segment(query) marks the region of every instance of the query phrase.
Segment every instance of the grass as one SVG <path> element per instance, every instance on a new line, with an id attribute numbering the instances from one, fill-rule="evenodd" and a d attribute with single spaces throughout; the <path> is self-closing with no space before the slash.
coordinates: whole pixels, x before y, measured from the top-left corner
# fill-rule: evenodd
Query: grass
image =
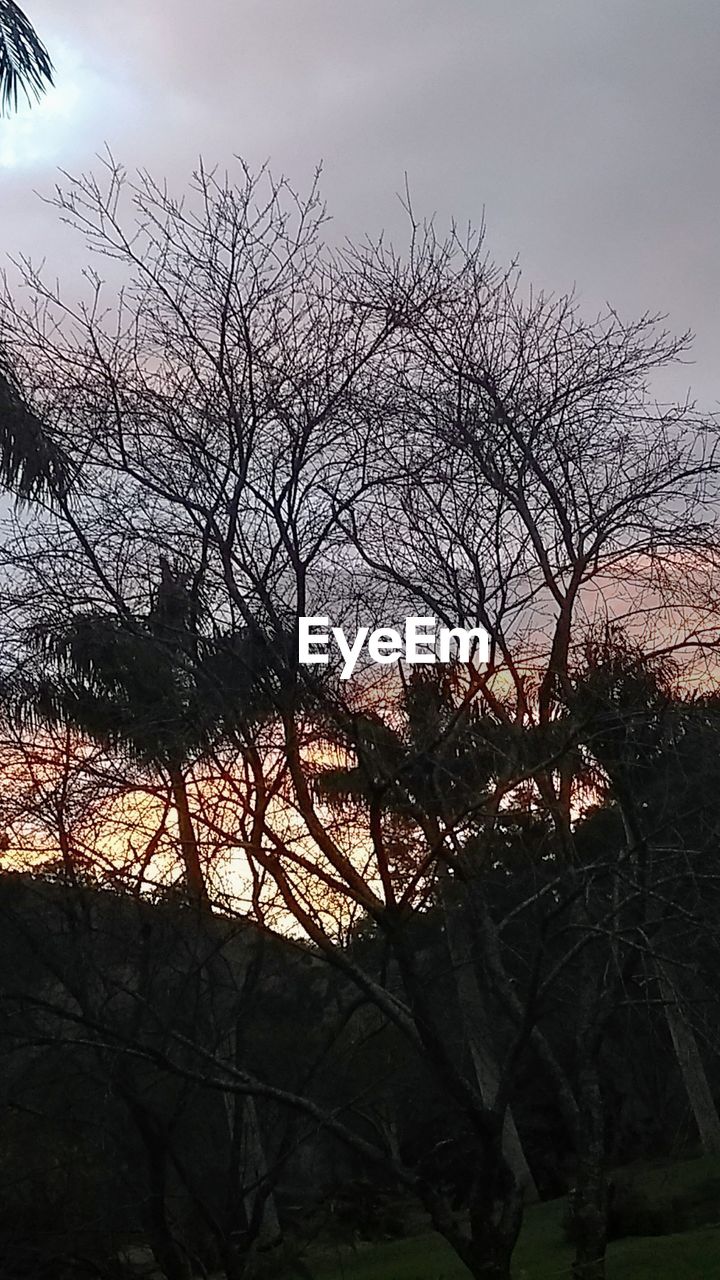
<path id="1" fill-rule="evenodd" d="M 313 1280 L 468 1280 L 468 1274 L 441 1238 L 435 1235 L 420 1235 L 413 1238 L 375 1244 L 365 1244 L 310 1262 Z M 673 1235 L 629 1238 L 611 1243 L 608 1250 L 606 1280 L 720 1280 L 720 1223 Z M 569 1277 L 573 1250 L 563 1239 L 562 1222 L 566 1201 L 558 1200 L 533 1207 L 527 1213 L 514 1258 L 514 1280 L 559 1280 Z M 693 1195 L 709 1177 L 720 1172 L 720 1160 L 703 1159 L 645 1167 L 634 1177 L 651 1196 Z"/>

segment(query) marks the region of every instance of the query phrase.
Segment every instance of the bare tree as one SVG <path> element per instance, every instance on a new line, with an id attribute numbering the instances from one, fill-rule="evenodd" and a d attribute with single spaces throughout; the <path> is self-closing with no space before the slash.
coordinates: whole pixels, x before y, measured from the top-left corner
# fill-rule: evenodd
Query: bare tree
<path id="1" fill-rule="evenodd" d="M 4 612 L 13 656 L 33 629 L 56 634 L 82 608 L 129 626 L 169 548 L 206 601 L 206 639 L 249 632 L 263 654 L 252 681 L 268 712 L 260 718 L 237 715 L 233 671 L 248 664 L 233 650 L 214 673 L 217 737 L 203 751 L 234 801 L 220 814 L 200 796 L 191 820 L 242 853 L 255 913 L 280 904 L 286 918 L 419 1055 L 463 1123 L 469 1150 L 464 1222 L 438 1176 L 399 1159 L 391 1144 L 369 1143 L 299 1093 L 277 1090 L 216 1054 L 181 1069 L 217 1087 L 293 1105 L 393 1174 L 416 1197 L 473 1275 L 506 1278 L 521 1219 L 524 1187 L 509 1112 L 522 1063 L 540 1061 L 576 1146 L 577 1277 L 593 1280 L 604 1272 L 606 1194 L 600 1056 L 603 1034 L 646 944 L 647 898 L 640 884 L 622 898 L 623 876 L 639 862 L 636 839 L 589 862 L 578 846 L 578 817 L 592 780 L 576 705 L 579 657 L 593 617 L 620 613 L 622 590 L 646 577 L 646 594 L 635 598 L 647 642 L 671 599 L 656 588 L 674 558 L 712 540 L 707 504 L 716 469 L 711 435 L 691 405 L 657 406 L 648 387 L 654 372 L 686 350 L 650 317 L 625 325 L 613 312 L 587 323 L 571 299 L 524 297 L 515 274 L 491 266 L 479 238 L 441 240 L 411 220 L 411 249 L 404 258 L 383 243 L 331 252 L 322 246 L 323 211 L 315 187 L 304 201 L 286 184 L 242 171 L 238 185 L 200 169 L 184 204 L 145 175 L 132 184 L 110 159 L 102 181 L 84 177 L 57 193 L 57 207 L 97 251 L 123 263 L 128 281 L 117 306 L 108 312 L 99 276 L 85 302 L 70 304 L 26 262 L 18 265 L 34 301 L 24 309 L 6 286 L 3 339 L 13 372 L 73 463 L 73 488 L 15 527 L 5 552 Z M 350 688 L 331 661 L 319 678 L 297 666 L 297 619 L 317 612 L 343 624 L 399 621 L 406 613 L 430 614 L 448 626 L 485 626 L 492 638 L 489 668 L 458 670 L 421 717 L 404 669 L 379 682 L 363 667 Z M 418 949 L 417 922 L 444 895 L 443 923 L 467 1029 L 465 1058 L 451 1046 Z M 547 1009 L 565 983 L 579 993 L 571 1023 L 577 1071 L 564 1067 L 547 1024 Z M 511 823 L 535 831 L 544 852 L 524 877 L 515 873 L 502 840 Z M 367 916 L 388 952 L 386 969 L 364 964 L 346 943 L 347 925 Z M 358 783 L 350 811 L 327 794 L 330 761 Z M 482 1006 L 505 1018 L 500 1044 Z M 529 920 L 528 944 L 519 961 L 515 933 Z M 676 598 L 678 627 L 691 600 Z"/>

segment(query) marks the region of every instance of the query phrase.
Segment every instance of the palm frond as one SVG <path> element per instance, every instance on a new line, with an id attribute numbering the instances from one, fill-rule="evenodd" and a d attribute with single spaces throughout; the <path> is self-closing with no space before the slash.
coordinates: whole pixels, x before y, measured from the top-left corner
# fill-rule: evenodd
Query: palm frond
<path id="1" fill-rule="evenodd" d="M 69 464 L 61 448 L 51 439 L 40 420 L 27 403 L 18 387 L 0 371 L 0 481 L 21 499 L 28 499 L 43 494 L 58 497 L 67 493 L 69 478 Z"/>
<path id="2" fill-rule="evenodd" d="M 23 92 L 28 102 L 39 99 L 53 81 L 53 65 L 49 55 L 35 29 L 19 6 L 11 0 L 0 0 L 0 112 L 5 116 L 10 110 L 17 111 L 19 91 Z"/>

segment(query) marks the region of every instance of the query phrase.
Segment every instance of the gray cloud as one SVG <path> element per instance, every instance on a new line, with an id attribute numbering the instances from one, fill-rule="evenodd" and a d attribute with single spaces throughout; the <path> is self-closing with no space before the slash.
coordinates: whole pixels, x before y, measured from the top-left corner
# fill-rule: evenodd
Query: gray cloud
<path id="1" fill-rule="evenodd" d="M 65 120 L 47 115 L 48 146 L 30 164 L 0 170 L 2 238 L 6 250 L 44 254 L 53 270 L 81 261 L 80 246 L 69 253 L 53 213 L 32 195 L 53 187 L 55 166 L 85 170 L 106 141 L 127 167 L 145 167 L 182 187 L 198 155 L 225 166 L 237 152 L 256 164 L 267 158 L 303 187 L 318 159 L 325 162 L 324 189 L 340 235 L 385 228 L 401 236 L 403 215 L 395 197 L 407 169 L 418 212 L 478 222 L 486 211 L 489 248 L 501 259 L 519 251 L 527 276 L 546 288 L 563 289 L 574 284 L 590 310 L 608 299 L 624 311 L 667 310 L 674 328 L 697 330 L 696 365 L 673 380 L 678 391 L 691 379 L 705 404 L 719 399 L 714 358 L 720 332 L 717 222 L 720 188 L 717 157 L 720 13 L 712 0 L 425 0 L 205 0 L 129 0 L 122 6 L 89 0 L 27 2 L 31 15 L 49 43 L 68 46 L 58 66 L 78 91 Z M 38 111 L 29 138 L 37 137 L 46 117 Z"/>

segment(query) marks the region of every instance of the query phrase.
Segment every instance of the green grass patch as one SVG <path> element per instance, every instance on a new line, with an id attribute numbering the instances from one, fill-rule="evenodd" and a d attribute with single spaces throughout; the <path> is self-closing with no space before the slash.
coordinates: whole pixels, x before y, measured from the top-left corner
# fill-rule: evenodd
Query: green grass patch
<path id="1" fill-rule="evenodd" d="M 720 1160 L 711 1156 L 680 1162 L 658 1162 L 653 1165 L 632 1166 L 617 1173 L 615 1194 L 610 1216 L 610 1238 L 672 1234 L 684 1232 L 720 1220 Z"/>
<path id="2" fill-rule="evenodd" d="M 313 1280 L 468 1280 L 468 1273 L 439 1236 L 423 1234 L 412 1238 L 375 1244 L 359 1243 L 356 1248 L 343 1248 L 308 1261 Z M 684 1231 L 680 1234 L 622 1239 L 609 1244 L 606 1277 L 615 1280 L 720 1280 L 720 1225 Z M 569 1277 L 574 1250 L 563 1238 L 563 1219 L 567 1203 L 563 1198 L 528 1209 L 514 1258 L 514 1280 L 559 1280 Z M 720 1174 L 720 1159 L 703 1158 L 697 1160 L 641 1166 L 623 1173 L 648 1198 L 671 1203 L 687 1200 L 690 1204 L 707 1200 L 707 1188 Z M 720 1224 L 720 1208 L 714 1218 Z"/>

